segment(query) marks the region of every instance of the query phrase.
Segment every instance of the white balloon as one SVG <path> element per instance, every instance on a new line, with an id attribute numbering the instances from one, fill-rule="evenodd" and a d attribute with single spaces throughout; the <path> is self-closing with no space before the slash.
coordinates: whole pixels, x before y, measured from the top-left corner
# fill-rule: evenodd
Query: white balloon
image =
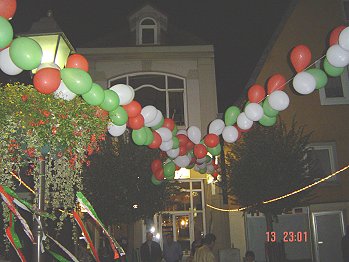
<path id="1" fill-rule="evenodd" d="M 10 75 L 16 75 L 20 74 L 23 70 L 15 65 L 10 57 L 9 50 L 9 48 L 6 48 L 0 52 L 0 68 L 5 74 Z"/>
<path id="2" fill-rule="evenodd" d="M 244 111 L 247 117 L 248 118 L 253 121 L 258 121 L 262 118 L 264 113 L 263 110 L 262 106 L 257 103 L 251 103 L 246 106 Z M 223 131 L 224 133 L 224 130 Z"/>
<path id="3" fill-rule="evenodd" d="M 295 90 L 299 93 L 304 95 L 312 93 L 315 90 L 316 86 L 316 81 L 315 79 L 310 73 L 306 72 L 300 72 L 294 77 L 293 82 L 293 86 Z"/>
<path id="4" fill-rule="evenodd" d="M 183 134 L 183 135 L 187 136 L 187 131 L 185 130 L 178 130 L 177 134 L 175 135 Z"/>
<path id="5" fill-rule="evenodd" d="M 166 142 L 171 140 L 172 142 L 172 134 L 171 130 L 165 127 L 160 127 L 159 129 L 155 130 L 161 137 L 163 142 Z M 166 149 L 165 151 L 167 151 Z"/>
<path id="6" fill-rule="evenodd" d="M 154 120 L 155 120 L 157 114 L 157 110 L 154 106 L 150 105 L 149 105 L 142 108 L 141 113 L 144 119 L 144 124 L 146 124 L 152 122 Z"/>
<path id="7" fill-rule="evenodd" d="M 221 135 L 225 126 L 225 124 L 223 120 L 219 119 L 216 119 L 212 121 L 209 126 L 209 133 L 215 134 L 219 136 L 220 135 Z"/>
<path id="8" fill-rule="evenodd" d="M 222 136 L 225 142 L 230 143 L 234 143 L 237 139 L 239 134 L 237 129 L 233 126 L 226 126 L 223 131 L 222 134 Z"/>
<path id="9" fill-rule="evenodd" d="M 146 124 L 144 125 L 148 127 L 153 127 L 159 124 L 163 117 L 163 116 L 160 110 L 157 110 L 157 112 L 156 116 L 154 120 Z"/>
<path id="10" fill-rule="evenodd" d="M 206 157 L 202 157 L 204 158 L 200 158 L 196 160 L 196 163 L 201 164 L 205 162 L 206 162 Z"/>
<path id="11" fill-rule="evenodd" d="M 278 90 L 273 92 L 269 95 L 268 101 L 271 107 L 276 110 L 279 111 L 285 110 L 288 106 L 290 101 L 288 96 L 285 92 Z"/>
<path id="12" fill-rule="evenodd" d="M 240 129 L 246 130 L 252 127 L 253 123 L 253 121 L 247 118 L 246 114 L 243 112 L 241 113 L 240 113 L 237 119 L 237 124 Z"/>
<path id="13" fill-rule="evenodd" d="M 118 94 L 120 100 L 119 104 L 122 105 L 126 105 L 130 103 L 134 98 L 135 94 L 134 89 L 130 86 L 123 84 L 117 84 L 113 86 L 110 89 Z"/>
<path id="14" fill-rule="evenodd" d="M 201 139 L 201 132 L 199 128 L 195 126 L 191 126 L 187 129 L 188 137 L 194 144 L 199 144 Z"/>
<path id="15" fill-rule="evenodd" d="M 342 31 L 339 36 L 339 45 L 344 49 L 347 51 L 349 51 L 349 27 L 347 27 L 343 30 Z"/>
<path id="16" fill-rule="evenodd" d="M 185 167 L 189 165 L 191 160 L 187 155 L 183 155 L 185 156 L 179 156 L 176 158 L 175 158 L 173 162 L 178 166 L 181 167 Z"/>
<path id="17" fill-rule="evenodd" d="M 172 149 L 173 145 L 173 140 L 171 139 L 172 140 L 164 141 L 161 143 L 160 148 L 162 151 L 167 151 L 171 149 Z"/>
<path id="18" fill-rule="evenodd" d="M 349 63 L 349 51 L 347 51 L 337 44 L 338 45 L 332 45 L 328 50 L 326 54 L 327 59 L 330 64 L 336 67 L 344 67 L 348 65 Z"/>
<path id="19" fill-rule="evenodd" d="M 60 70 L 61 69 L 57 64 L 53 63 L 43 63 L 39 65 L 37 69 L 37 71 L 38 71 L 44 68 L 52 68 Z"/>
<path id="20" fill-rule="evenodd" d="M 211 174 L 214 172 L 214 168 L 210 163 L 208 166 L 207 164 L 207 169 L 206 173 Z"/>
<path id="21" fill-rule="evenodd" d="M 168 156 L 168 157 L 173 158 L 175 158 L 179 156 L 179 148 L 175 148 L 177 149 L 171 149 L 167 151 L 166 152 Z"/>
<path id="22" fill-rule="evenodd" d="M 118 126 L 114 124 L 111 122 L 109 122 L 107 128 L 109 133 L 113 136 L 119 136 L 123 134 L 125 132 L 126 128 L 126 124 L 122 125 L 123 126 Z"/>
<path id="23" fill-rule="evenodd" d="M 76 94 L 70 91 L 66 86 L 62 80 L 58 88 L 54 93 L 54 96 L 56 99 L 61 98 L 61 99 L 69 101 L 75 98 L 76 96 Z"/>

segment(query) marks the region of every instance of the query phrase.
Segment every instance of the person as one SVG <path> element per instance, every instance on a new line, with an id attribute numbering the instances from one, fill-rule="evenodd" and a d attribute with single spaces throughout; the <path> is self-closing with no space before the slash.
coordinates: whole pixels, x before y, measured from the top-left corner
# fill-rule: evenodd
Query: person
<path id="1" fill-rule="evenodd" d="M 196 262 L 214 262 L 216 261 L 213 253 L 212 250 L 214 246 L 216 240 L 216 236 L 214 234 L 210 233 L 207 233 L 202 242 L 203 244 L 202 246 L 198 248 L 195 252 L 193 261 Z"/>
<path id="2" fill-rule="evenodd" d="M 192 243 L 191 248 L 191 252 L 190 256 L 194 258 L 195 252 L 198 248 L 202 246 L 202 243 L 203 239 L 201 235 L 201 232 L 200 231 L 196 231 L 195 234 L 195 238 L 193 242 Z"/>
<path id="3" fill-rule="evenodd" d="M 253 251 L 246 251 L 245 256 L 245 262 L 255 262 L 255 255 Z"/>
<path id="4" fill-rule="evenodd" d="M 347 225 L 346 228 L 346 233 L 344 237 L 342 238 L 341 242 L 342 254 L 343 258 L 343 262 L 349 262 L 349 225 Z"/>
<path id="5" fill-rule="evenodd" d="M 173 240 L 173 235 L 174 234 L 170 233 L 166 236 L 166 242 L 164 243 L 163 256 L 165 261 L 168 262 L 177 262 L 181 261 L 183 255 L 181 247 L 179 243 Z"/>
<path id="6" fill-rule="evenodd" d="M 151 232 L 147 232 L 146 235 L 146 242 L 144 242 L 141 246 L 140 250 L 141 260 L 143 262 L 160 262 L 162 258 L 162 251 L 160 246 L 157 242 L 153 241 L 153 235 Z"/>

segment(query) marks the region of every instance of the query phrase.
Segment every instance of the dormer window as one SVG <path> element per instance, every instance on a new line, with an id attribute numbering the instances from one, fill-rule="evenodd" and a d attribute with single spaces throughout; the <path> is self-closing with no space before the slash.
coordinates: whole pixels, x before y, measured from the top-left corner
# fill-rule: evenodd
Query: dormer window
<path id="1" fill-rule="evenodd" d="M 157 26 L 155 20 L 154 20 L 151 18 L 145 18 L 141 20 L 139 27 L 139 31 L 140 35 L 139 40 L 139 44 L 144 45 L 149 45 L 156 44 L 158 43 L 157 34 Z"/>

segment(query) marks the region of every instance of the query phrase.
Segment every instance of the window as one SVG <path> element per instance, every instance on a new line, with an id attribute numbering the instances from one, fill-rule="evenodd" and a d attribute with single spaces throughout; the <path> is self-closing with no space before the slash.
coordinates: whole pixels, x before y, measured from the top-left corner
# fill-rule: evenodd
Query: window
<path id="1" fill-rule="evenodd" d="M 344 19 L 347 22 L 349 22 L 349 0 L 342 0 L 343 7 Z"/>
<path id="2" fill-rule="evenodd" d="M 138 44 L 143 45 L 147 45 L 156 44 L 158 43 L 157 34 L 157 26 L 155 21 L 151 18 L 144 18 L 146 19 L 141 20 L 139 27 L 139 35 Z"/>
<path id="3" fill-rule="evenodd" d="M 314 150 L 310 151 L 311 156 L 314 160 L 316 165 L 316 171 L 319 173 L 318 178 L 322 178 L 326 177 L 331 174 L 337 170 L 337 164 L 336 147 L 335 143 L 313 143 L 315 144 L 311 144 L 308 146 Z M 327 180 L 329 182 L 337 181 L 338 180 L 337 176 L 335 176 Z"/>
<path id="4" fill-rule="evenodd" d="M 136 73 L 118 77 L 109 81 L 109 86 L 122 83 L 129 85 L 135 89 L 135 99 L 143 106 L 152 105 L 154 106 L 163 113 L 164 117 L 171 118 L 174 120 L 178 127 L 187 127 L 186 99 L 185 84 L 185 79 L 176 76 L 160 73 Z"/>
<path id="5" fill-rule="evenodd" d="M 349 87 L 348 68 L 345 68 L 344 72 L 343 73 L 340 77 L 329 77 L 328 75 L 328 81 L 327 85 L 323 88 L 319 90 L 320 99 L 321 105 L 330 105 L 345 104 L 349 104 Z M 319 64 L 317 64 L 317 67 L 319 67 Z M 349 5 L 349 0 L 348 3 Z"/>

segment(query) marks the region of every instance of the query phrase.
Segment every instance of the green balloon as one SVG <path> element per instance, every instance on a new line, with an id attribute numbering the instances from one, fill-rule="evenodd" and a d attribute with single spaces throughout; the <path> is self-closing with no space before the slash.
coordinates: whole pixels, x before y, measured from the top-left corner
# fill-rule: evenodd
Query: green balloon
<path id="1" fill-rule="evenodd" d="M 192 158 L 194 157 L 194 153 L 193 149 L 188 152 Z"/>
<path id="2" fill-rule="evenodd" d="M 172 149 L 177 149 L 179 146 L 179 139 L 175 136 L 171 139 L 173 140 L 173 144 Z"/>
<path id="3" fill-rule="evenodd" d="M 174 135 L 175 137 L 178 131 L 177 125 L 176 124 L 172 132 L 173 137 Z"/>
<path id="4" fill-rule="evenodd" d="M 326 74 L 323 70 L 315 68 L 310 69 L 305 71 L 309 73 L 315 78 L 316 82 L 316 89 L 320 89 L 326 86 L 328 79 Z"/>
<path id="5" fill-rule="evenodd" d="M 195 163 L 191 163 L 193 164 L 189 164 L 186 168 L 187 169 L 192 169 L 195 165 Z"/>
<path id="6" fill-rule="evenodd" d="M 221 152 L 221 146 L 219 143 L 217 146 L 212 148 L 208 147 L 207 148 L 208 152 L 212 154 L 210 155 L 216 156 L 220 154 Z"/>
<path id="7" fill-rule="evenodd" d="M 152 175 L 151 180 L 152 183 L 157 186 L 158 184 L 159 186 L 162 182 L 158 180 Z"/>
<path id="8" fill-rule="evenodd" d="M 144 144 L 144 145 L 148 145 L 147 146 L 151 144 L 154 139 L 154 137 L 153 133 L 150 128 L 146 127 L 144 127 L 146 132 L 146 140 Z"/>
<path id="9" fill-rule="evenodd" d="M 101 105 L 103 103 L 105 96 L 103 88 L 99 85 L 95 83 L 92 83 L 92 88 L 86 93 L 82 95 L 83 99 L 90 105 L 95 106 Z"/>
<path id="10" fill-rule="evenodd" d="M 206 174 L 207 170 L 206 166 L 205 168 L 200 169 L 199 172 L 201 174 Z"/>
<path id="11" fill-rule="evenodd" d="M 176 168 L 175 164 L 172 161 L 168 162 L 168 163 L 164 165 L 163 170 L 164 168 L 164 174 L 165 178 L 174 178 Z"/>
<path id="12" fill-rule="evenodd" d="M 268 98 L 266 98 L 263 103 L 263 110 L 265 115 L 271 117 L 276 117 L 274 116 L 278 115 L 279 111 L 276 110 L 271 107 L 268 101 Z"/>
<path id="13" fill-rule="evenodd" d="M 132 133 L 132 139 L 135 144 L 141 146 L 139 145 L 144 145 L 146 141 L 147 137 L 147 133 L 144 127 L 142 128 L 137 130 L 133 130 Z"/>
<path id="14" fill-rule="evenodd" d="M 164 122 L 164 118 L 162 116 L 162 119 L 159 123 L 158 125 L 152 127 L 153 130 L 156 130 L 163 126 Z"/>
<path id="15" fill-rule="evenodd" d="M 124 125 L 128 120 L 128 115 L 126 111 L 125 111 L 123 107 L 119 106 L 114 110 L 113 111 L 109 111 L 109 116 L 113 124 L 120 126 Z"/>
<path id="16" fill-rule="evenodd" d="M 344 67 L 336 67 L 332 65 L 328 62 L 327 58 L 325 58 L 324 61 L 323 66 L 325 71 L 329 76 L 334 77 L 340 76 L 344 71 Z"/>
<path id="17" fill-rule="evenodd" d="M 62 80 L 69 90 L 76 94 L 81 95 L 85 94 L 91 90 L 92 86 L 92 79 L 90 75 L 86 72 L 78 68 L 65 68 L 60 71 Z"/>
<path id="18" fill-rule="evenodd" d="M 30 38 L 24 37 L 19 37 L 14 40 L 11 45 L 9 50 L 10 56 L 14 64 L 18 67 L 24 70 L 32 70 L 36 68 L 40 65 L 43 53 L 41 48 L 39 44 L 34 40 Z"/>
<path id="19" fill-rule="evenodd" d="M 108 111 L 108 112 L 111 111 L 116 110 L 119 105 L 119 97 L 116 92 L 115 92 L 111 90 L 104 90 L 104 100 L 100 106 L 102 109 Z"/>
<path id="20" fill-rule="evenodd" d="M 225 119 L 224 121 L 226 125 L 227 126 L 234 125 L 236 123 L 238 116 L 240 113 L 240 109 L 238 107 L 234 106 L 230 106 L 225 112 L 224 119 Z"/>
<path id="21" fill-rule="evenodd" d="M 12 40 L 13 38 L 13 29 L 11 25 L 8 20 L 1 16 L 0 17 L 0 48 L 4 48 L 8 46 Z"/>
<path id="22" fill-rule="evenodd" d="M 212 160 L 212 158 L 208 155 L 206 155 L 206 160 L 205 161 L 206 163 L 210 163 Z"/>
<path id="23" fill-rule="evenodd" d="M 259 121 L 260 124 L 264 126 L 268 126 L 266 127 L 272 126 L 276 123 L 277 119 L 276 117 L 271 117 L 264 115 L 263 116 Z"/>

